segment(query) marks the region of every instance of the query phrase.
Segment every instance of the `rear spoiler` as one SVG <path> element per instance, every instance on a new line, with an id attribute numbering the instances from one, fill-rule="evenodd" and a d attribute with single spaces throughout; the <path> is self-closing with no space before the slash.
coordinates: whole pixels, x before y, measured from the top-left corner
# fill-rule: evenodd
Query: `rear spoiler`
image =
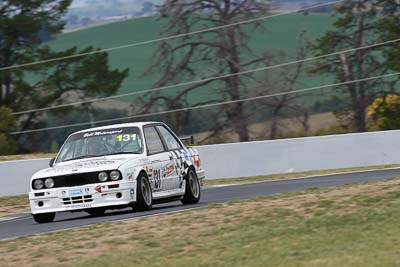
<path id="1" fill-rule="evenodd" d="M 183 144 L 188 145 L 193 145 L 194 143 L 194 138 L 191 134 L 191 136 L 183 136 L 178 138 L 182 141 Z"/>

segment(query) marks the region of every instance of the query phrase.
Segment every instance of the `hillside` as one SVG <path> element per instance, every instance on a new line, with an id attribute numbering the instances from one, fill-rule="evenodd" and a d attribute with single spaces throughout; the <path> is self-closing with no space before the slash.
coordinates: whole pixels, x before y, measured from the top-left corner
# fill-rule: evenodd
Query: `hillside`
<path id="1" fill-rule="evenodd" d="M 73 46 L 77 46 L 81 48 L 88 46 L 93 46 L 99 48 L 105 48 L 143 41 L 158 38 L 167 22 L 165 19 L 161 20 L 151 17 L 146 18 L 136 19 L 113 23 L 79 31 L 59 35 L 49 45 L 58 50 L 62 50 Z M 278 50 L 291 54 L 296 50 L 296 37 L 300 31 L 306 30 L 312 40 L 320 36 L 331 27 L 332 22 L 332 18 L 326 14 L 311 14 L 306 16 L 302 14 L 292 14 L 278 17 L 264 21 L 266 32 L 253 34 L 250 44 L 256 52 L 260 53 L 266 51 L 273 54 L 279 54 Z M 156 43 L 147 45 L 117 50 L 109 52 L 110 63 L 113 68 L 130 68 L 130 75 L 124 82 L 118 93 L 123 93 L 151 88 L 152 85 L 157 78 L 157 74 L 141 77 L 143 73 L 149 65 L 153 53 L 157 46 Z M 323 77 L 303 77 L 299 87 L 312 86 L 327 82 L 322 80 Z M 198 92 L 194 97 L 206 97 Z M 171 89 L 167 93 L 173 93 L 178 89 Z M 130 98 L 125 98 L 124 100 L 130 100 Z M 210 75 L 213 73 L 209 71 Z"/>

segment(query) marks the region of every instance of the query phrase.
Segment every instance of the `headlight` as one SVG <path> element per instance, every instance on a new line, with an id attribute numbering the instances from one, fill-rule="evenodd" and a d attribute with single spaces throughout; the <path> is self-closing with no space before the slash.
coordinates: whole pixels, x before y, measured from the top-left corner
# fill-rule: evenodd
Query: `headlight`
<path id="1" fill-rule="evenodd" d="M 118 180 L 120 178 L 120 174 L 119 171 L 112 171 L 111 170 L 110 175 L 111 180 L 116 181 L 114 180 Z"/>
<path id="2" fill-rule="evenodd" d="M 42 189 L 44 184 L 43 185 L 43 181 L 40 179 L 38 179 L 34 181 L 33 185 L 34 189 Z"/>
<path id="3" fill-rule="evenodd" d="M 54 187 L 55 183 L 53 179 L 51 178 L 47 178 L 44 183 L 47 188 L 51 188 Z"/>
<path id="4" fill-rule="evenodd" d="M 99 181 L 104 182 L 108 179 L 108 176 L 106 172 L 100 172 L 98 175 L 98 177 Z"/>

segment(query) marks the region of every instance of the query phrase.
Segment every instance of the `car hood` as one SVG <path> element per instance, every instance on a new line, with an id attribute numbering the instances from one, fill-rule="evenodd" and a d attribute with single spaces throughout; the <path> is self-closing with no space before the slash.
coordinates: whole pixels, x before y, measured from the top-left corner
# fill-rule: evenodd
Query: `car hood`
<path id="1" fill-rule="evenodd" d="M 90 158 L 61 163 L 57 163 L 55 166 L 45 169 L 39 171 L 34 174 L 31 178 L 40 178 L 72 174 L 92 172 L 106 170 L 110 170 L 117 169 L 123 164 L 127 162 L 141 157 L 141 155 L 131 155 L 123 156 L 119 155 L 98 157 L 94 158 Z"/>

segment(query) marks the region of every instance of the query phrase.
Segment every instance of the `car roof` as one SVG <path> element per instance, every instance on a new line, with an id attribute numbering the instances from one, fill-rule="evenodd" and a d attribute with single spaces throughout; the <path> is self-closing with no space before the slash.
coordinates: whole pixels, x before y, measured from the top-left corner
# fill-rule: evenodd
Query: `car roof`
<path id="1" fill-rule="evenodd" d="M 130 123 L 116 124 L 104 126 L 98 127 L 90 128 L 83 130 L 75 132 L 72 134 L 87 132 L 99 130 L 103 130 L 115 128 L 134 127 L 142 127 L 145 125 L 157 123 L 162 123 L 160 122 L 154 122 L 148 121 L 150 122 L 136 122 Z"/>

